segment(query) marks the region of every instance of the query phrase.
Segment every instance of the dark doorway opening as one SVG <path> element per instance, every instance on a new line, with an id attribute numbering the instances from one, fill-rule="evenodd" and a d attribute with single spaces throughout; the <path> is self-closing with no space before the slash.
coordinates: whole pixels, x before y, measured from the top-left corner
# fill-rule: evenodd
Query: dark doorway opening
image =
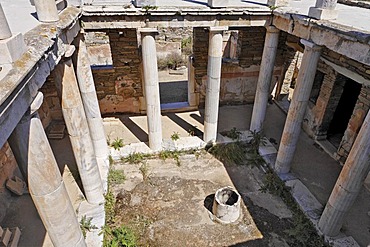
<path id="1" fill-rule="evenodd" d="M 361 90 L 361 85 L 353 80 L 347 78 L 346 82 L 344 86 L 342 94 L 337 107 L 335 111 L 327 133 L 327 138 L 334 146 L 338 148 L 339 146 L 345 131 L 347 128 L 349 121 L 351 117 L 359 95 Z"/>

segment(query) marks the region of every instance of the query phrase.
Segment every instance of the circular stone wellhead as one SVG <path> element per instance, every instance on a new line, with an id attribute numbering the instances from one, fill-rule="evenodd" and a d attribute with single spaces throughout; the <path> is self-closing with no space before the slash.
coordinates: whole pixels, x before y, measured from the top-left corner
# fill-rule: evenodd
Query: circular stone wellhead
<path id="1" fill-rule="evenodd" d="M 237 191 L 234 188 L 230 187 L 224 187 L 216 191 L 213 203 L 212 212 L 215 217 L 216 215 L 216 220 L 220 222 L 221 223 L 230 223 L 234 222 L 238 220 L 240 215 L 240 203 L 241 197 Z"/>

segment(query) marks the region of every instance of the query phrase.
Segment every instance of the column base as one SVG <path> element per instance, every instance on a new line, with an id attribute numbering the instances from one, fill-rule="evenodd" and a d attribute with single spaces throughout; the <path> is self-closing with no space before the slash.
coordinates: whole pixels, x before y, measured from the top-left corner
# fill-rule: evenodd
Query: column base
<path id="1" fill-rule="evenodd" d="M 26 50 L 26 47 L 24 41 L 22 33 L 18 33 L 9 38 L 4 40 L 0 40 L 0 65 L 5 64 L 9 64 L 14 62 L 20 58 Z"/>
<path id="2" fill-rule="evenodd" d="M 223 7 L 228 7 L 229 5 L 229 0 L 208 0 L 208 6 L 210 7 L 214 7 L 218 8 Z"/>
<path id="3" fill-rule="evenodd" d="M 338 15 L 338 11 L 334 9 L 325 9 L 314 7 L 310 7 L 308 15 L 309 17 L 314 18 L 320 20 L 331 20 L 336 19 Z"/>

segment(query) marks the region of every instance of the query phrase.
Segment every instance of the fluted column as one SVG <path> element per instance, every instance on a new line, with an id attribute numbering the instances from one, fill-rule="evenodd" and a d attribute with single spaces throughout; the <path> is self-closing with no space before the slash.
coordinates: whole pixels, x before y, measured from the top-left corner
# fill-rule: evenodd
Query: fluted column
<path id="1" fill-rule="evenodd" d="M 221 70 L 223 50 L 223 31 L 227 30 L 227 27 L 209 27 L 209 43 L 208 54 L 207 77 L 205 104 L 204 127 L 204 135 L 203 140 L 208 143 L 209 142 L 216 142 L 217 132 L 218 117 L 219 105 L 220 84 L 221 76 Z"/>
<path id="2" fill-rule="evenodd" d="M 87 201 L 92 204 L 99 204 L 104 202 L 103 190 L 102 183 L 98 166 L 94 151 L 93 143 L 91 139 L 87 121 L 78 86 L 71 58 L 65 58 L 65 60 L 56 66 L 54 72 L 56 85 L 60 89 L 63 115 L 71 142 L 73 151 L 76 161 Z"/>
<path id="3" fill-rule="evenodd" d="M 301 127 L 314 79 L 320 54 L 321 48 L 318 46 L 306 40 L 301 40 L 301 43 L 305 45 L 305 48 L 297 80 L 297 83 L 295 88 L 282 135 L 275 165 L 275 169 L 277 173 L 285 173 L 289 172 L 296 148 L 299 136 L 301 131 Z"/>
<path id="4" fill-rule="evenodd" d="M 90 133 L 94 148 L 96 158 L 98 163 L 100 174 L 102 178 L 103 182 L 103 186 L 106 192 L 107 182 L 106 180 L 109 168 L 109 160 L 108 162 L 109 151 L 100 110 L 96 92 L 95 85 L 88 57 L 86 46 L 82 35 L 80 35 L 78 39 L 78 51 L 76 61 L 76 74 L 84 108 L 86 114 L 87 122 L 89 127 Z"/>
<path id="5" fill-rule="evenodd" d="M 76 216 L 61 175 L 58 166 L 38 115 L 36 111 L 41 106 L 43 98 L 40 92 L 34 101 L 31 105 L 30 109 L 22 119 L 16 129 L 9 141 L 11 148 L 14 152 L 15 157 L 19 166 L 25 168 L 27 174 L 29 191 L 38 212 L 52 242 L 55 247 L 72 246 L 85 247 L 86 245 Z"/>
<path id="6" fill-rule="evenodd" d="M 364 181 L 370 170 L 370 111 L 368 111 L 367 115 L 354 143 L 337 181 L 326 205 L 319 222 L 319 228 L 325 235 L 332 236 L 338 235 L 343 223 L 345 217 L 355 201 L 360 191 Z"/>
<path id="7" fill-rule="evenodd" d="M 266 112 L 267 104 L 269 96 L 271 85 L 272 77 L 274 69 L 276 55 L 279 38 L 279 31 L 276 27 L 272 26 L 268 26 L 266 29 L 266 34 L 264 47 L 258 80 L 256 93 L 254 102 L 250 128 L 251 131 L 256 131 L 258 132 L 262 130 Z"/>
<path id="8" fill-rule="evenodd" d="M 162 146 L 162 134 L 161 113 L 160 104 L 159 85 L 158 72 L 156 52 L 156 48 L 154 36 L 158 31 L 152 28 L 143 28 L 138 30 L 141 34 L 142 56 L 144 85 L 145 97 L 146 102 L 147 120 L 148 127 L 149 145 L 150 148 L 155 151 L 161 150 Z"/>

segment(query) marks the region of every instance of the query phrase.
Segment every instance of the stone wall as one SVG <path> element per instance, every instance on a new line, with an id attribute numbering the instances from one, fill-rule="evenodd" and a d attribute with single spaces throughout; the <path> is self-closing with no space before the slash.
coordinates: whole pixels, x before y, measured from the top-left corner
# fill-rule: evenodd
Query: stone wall
<path id="1" fill-rule="evenodd" d="M 111 54 L 112 52 L 113 67 L 92 70 L 94 78 L 101 111 L 103 114 L 108 113 L 125 112 L 140 113 L 140 99 L 143 95 L 142 89 L 141 70 L 141 56 L 139 53 L 138 37 L 135 29 L 123 29 L 121 30 L 112 30 L 108 31 Z"/>
<path id="2" fill-rule="evenodd" d="M 343 87 L 345 83 L 346 77 L 339 72 L 358 74 L 370 82 L 370 66 L 362 64 L 330 50 L 326 48 L 323 48 L 322 57 L 331 62 L 339 66 L 341 71 L 336 70 L 322 61 L 319 62 L 318 71 L 324 73 L 323 83 L 320 89 L 320 93 L 315 104 L 310 102 L 306 112 L 304 128 L 308 133 L 318 139 L 322 139 L 326 138 L 326 134 L 335 111 L 343 91 Z M 362 88 L 346 130 L 336 154 L 337 158 L 340 162 L 344 163 L 362 125 L 365 117 L 370 107 L 370 85 L 362 85 Z M 348 72 L 343 72 L 344 67 Z"/>
<path id="3" fill-rule="evenodd" d="M 44 95 L 44 101 L 38 112 L 44 128 L 45 128 L 49 125 L 52 120 L 63 121 L 63 118 L 61 105 L 56 86 L 53 77 L 53 75 L 50 75 L 46 80 L 44 84 L 41 88 L 40 90 Z"/>
<path id="4" fill-rule="evenodd" d="M 363 85 L 359 96 L 355 106 L 354 110 L 350 119 L 348 125 L 341 142 L 337 152 L 337 156 L 340 162 L 344 163 L 354 142 L 366 116 L 370 108 L 370 86 L 365 86 Z"/>

